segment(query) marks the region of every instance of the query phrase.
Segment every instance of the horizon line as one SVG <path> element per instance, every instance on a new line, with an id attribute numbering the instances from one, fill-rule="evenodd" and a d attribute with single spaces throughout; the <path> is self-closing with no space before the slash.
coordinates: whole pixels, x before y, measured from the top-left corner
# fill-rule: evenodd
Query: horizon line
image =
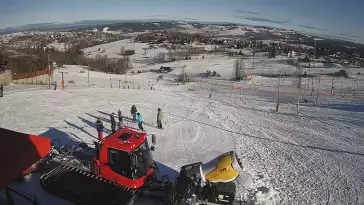
<path id="1" fill-rule="evenodd" d="M 325 34 L 302 31 L 295 29 L 289 28 L 291 29 L 282 28 L 278 26 L 269 26 L 254 24 L 241 23 L 226 21 L 206 21 L 194 19 L 186 19 L 154 18 L 135 18 L 133 19 L 90 19 L 80 20 L 51 22 L 35 23 L 26 24 L 13 26 L 2 28 L 0 28 L 0 32 L 9 32 L 14 33 L 19 32 L 23 32 L 27 30 L 37 29 L 35 28 L 23 28 L 21 27 L 32 26 L 49 25 L 47 26 L 55 25 L 70 24 L 85 23 L 89 22 L 91 25 L 97 21 L 101 22 L 104 21 L 107 25 L 107 22 L 111 23 L 132 22 L 154 22 L 152 21 L 159 22 L 167 21 L 174 22 L 192 22 L 196 23 L 217 24 L 231 24 L 243 26 L 262 27 L 292 31 L 306 35 L 310 35 L 313 37 L 319 37 L 333 40 L 337 40 L 344 41 L 357 44 L 364 45 L 364 42 L 359 42 L 355 40 L 336 36 L 333 34 Z M 19 29 L 19 31 L 9 31 L 12 29 L 14 30 Z"/>

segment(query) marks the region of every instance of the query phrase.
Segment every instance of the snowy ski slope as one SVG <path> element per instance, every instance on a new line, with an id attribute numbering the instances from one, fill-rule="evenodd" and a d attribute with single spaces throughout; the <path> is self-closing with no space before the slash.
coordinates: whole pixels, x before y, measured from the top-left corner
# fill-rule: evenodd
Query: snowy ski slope
<path id="1" fill-rule="evenodd" d="M 91 143 L 96 137 L 95 121 L 98 116 L 103 120 L 106 128 L 110 127 L 109 114 L 122 108 L 124 115 L 129 116 L 131 106 L 134 104 L 144 117 L 146 131 L 157 135 L 157 149 L 153 154 L 155 160 L 162 165 L 161 174 L 168 174 L 173 178 L 182 165 L 199 161 L 206 161 L 221 153 L 235 149 L 243 161 L 244 171 L 238 181 L 239 191 L 236 195 L 254 204 L 364 204 L 364 175 L 362 171 L 364 167 L 364 102 L 357 99 L 333 97 L 320 97 L 320 107 L 309 103 L 303 104 L 300 109 L 302 114 L 297 117 L 295 104 L 285 104 L 283 95 L 280 115 L 274 112 L 276 95 L 251 90 L 228 92 L 216 92 L 209 98 L 210 90 L 197 87 L 192 91 L 187 91 L 185 86 L 172 82 L 173 77 L 166 75 L 159 82 L 154 79 L 159 75 L 155 73 L 145 73 L 133 76 L 111 75 L 113 88 L 110 87 L 110 75 L 96 72 L 89 72 L 91 84 L 89 88 L 87 71 L 81 74 L 82 66 L 67 66 L 61 70 L 67 70 L 65 90 L 48 90 L 47 86 L 33 87 L 14 85 L 5 87 L 5 96 L 0 99 L 0 127 L 59 139 L 63 145 L 71 140 Z M 27 184 L 14 184 L 29 193 L 38 194 L 40 204 L 71 204 L 63 200 L 48 194 L 40 188 L 36 175 Z M 155 123 L 158 106 L 165 112 L 164 130 L 155 129 Z M 118 80 L 140 82 L 134 88 L 126 89 L 118 88 Z M 216 84 L 215 91 L 224 90 L 221 84 Z M 136 124 L 127 121 L 126 125 L 137 128 Z M 56 80 L 60 83 L 60 75 L 56 72 Z M 150 91 L 151 85 L 157 89 Z M 138 202 L 143 205 L 151 202 Z M 75 84 L 67 82 L 74 79 Z"/>

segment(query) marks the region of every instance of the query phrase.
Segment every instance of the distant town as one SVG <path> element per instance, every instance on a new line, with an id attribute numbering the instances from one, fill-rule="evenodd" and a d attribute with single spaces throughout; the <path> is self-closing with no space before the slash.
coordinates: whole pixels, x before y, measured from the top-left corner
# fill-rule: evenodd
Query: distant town
<path id="1" fill-rule="evenodd" d="M 44 27 L 40 29 L 35 28 L 31 31 L 21 31 L 0 36 L 0 57 L 1 69 L 24 73 L 43 69 L 49 65 L 76 64 L 94 64 L 96 70 L 108 70 L 112 63 L 103 66 L 93 62 L 85 62 L 88 60 L 80 60 L 80 55 L 83 55 L 82 49 L 93 46 L 130 38 L 134 38 L 134 42 L 150 43 L 150 48 L 157 44 L 170 50 L 180 49 L 189 45 L 210 45 L 209 49 L 205 47 L 196 52 L 201 53 L 217 52 L 232 56 L 244 55 L 240 50 L 246 48 L 253 49 L 253 53 L 258 52 L 267 52 L 273 57 L 280 54 L 296 58 L 290 63 L 295 64 L 306 61 L 305 67 L 311 67 L 310 62 L 337 63 L 345 67 L 364 67 L 364 46 L 341 40 L 325 39 L 296 32 L 291 30 L 263 27 L 244 26 L 235 24 L 211 24 L 180 22 L 144 22 L 142 23 L 115 23 L 82 26 L 65 31 L 41 31 L 48 30 Z"/>

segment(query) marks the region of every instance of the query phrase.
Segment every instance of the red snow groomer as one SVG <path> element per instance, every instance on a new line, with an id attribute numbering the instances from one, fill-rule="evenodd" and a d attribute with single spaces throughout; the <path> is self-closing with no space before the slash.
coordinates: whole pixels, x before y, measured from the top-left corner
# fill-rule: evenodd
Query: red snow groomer
<path id="1" fill-rule="evenodd" d="M 50 165 L 48 170 L 41 176 L 40 181 L 43 188 L 54 194 L 67 199 L 78 205 L 132 205 L 137 198 L 152 198 L 165 205 L 186 204 L 196 204 L 202 201 L 220 204 L 233 204 L 235 196 L 235 186 L 234 181 L 242 169 L 240 161 L 233 151 L 223 154 L 209 162 L 204 164 L 200 162 L 182 166 L 179 174 L 172 183 L 167 176 L 163 176 L 161 180 L 157 180 L 158 165 L 153 159 L 151 153 L 156 143 L 155 135 L 152 135 L 152 147 L 148 143 L 147 134 L 129 128 L 125 128 L 116 131 L 99 142 L 94 142 L 95 149 L 81 143 L 69 149 L 57 148 L 53 146 L 51 152 L 39 163 Z"/>

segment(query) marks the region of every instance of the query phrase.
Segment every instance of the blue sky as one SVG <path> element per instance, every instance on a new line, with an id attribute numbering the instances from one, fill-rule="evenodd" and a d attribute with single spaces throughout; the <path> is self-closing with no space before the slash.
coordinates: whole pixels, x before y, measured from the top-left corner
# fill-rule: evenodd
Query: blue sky
<path id="1" fill-rule="evenodd" d="M 57 22 L 66 22 L 82 20 L 91 20 L 110 19 L 115 20 L 156 18 L 161 19 L 186 20 L 217 21 L 272 26 L 292 29 L 314 33 L 321 33 L 339 37 L 348 38 L 360 43 L 364 43 L 364 24 L 360 21 L 364 20 L 364 0 L 252 0 L 46 0 L 0 0 L 0 28 L 36 23 Z"/>

